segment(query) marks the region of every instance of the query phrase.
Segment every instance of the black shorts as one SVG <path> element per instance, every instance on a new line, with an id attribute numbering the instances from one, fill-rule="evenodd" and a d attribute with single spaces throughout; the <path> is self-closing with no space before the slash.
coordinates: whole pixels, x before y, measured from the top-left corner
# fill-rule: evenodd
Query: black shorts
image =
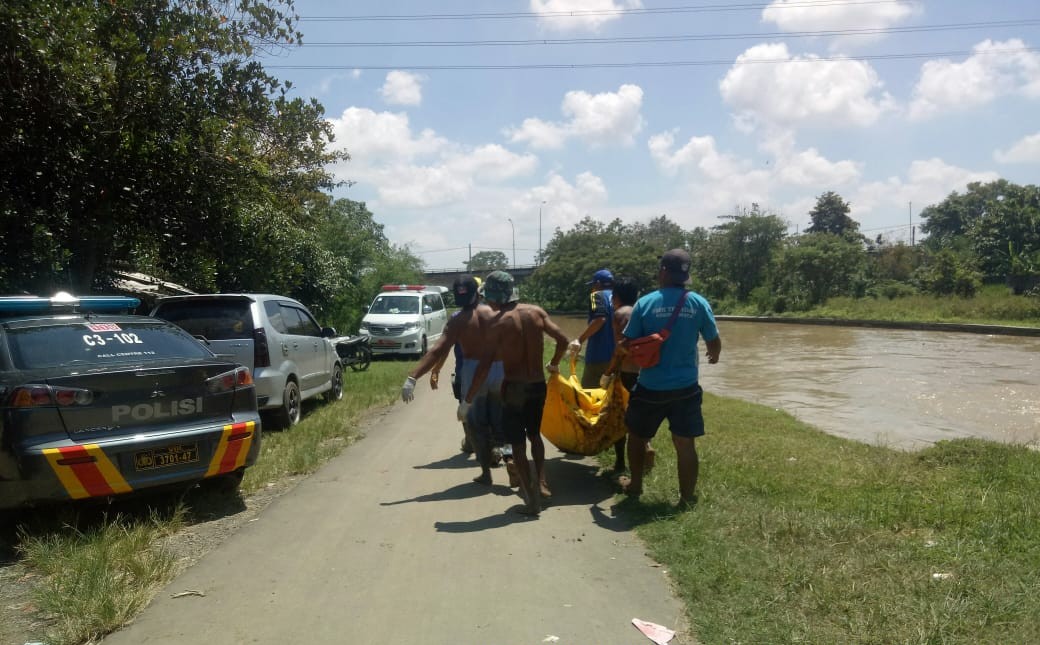
<path id="1" fill-rule="evenodd" d="M 633 391 L 637 382 L 639 373 L 637 372 L 619 372 L 620 378 L 623 387 L 630 393 Z"/>
<path id="2" fill-rule="evenodd" d="M 545 382 L 514 382 L 504 381 L 502 385 L 502 426 L 506 441 L 511 444 L 521 444 L 527 439 L 535 440 L 540 437 L 540 428 L 547 390 Z"/>
<path id="3" fill-rule="evenodd" d="M 671 432 L 675 436 L 692 438 L 705 435 L 702 411 L 703 391 L 698 383 L 690 387 L 674 390 L 656 391 L 637 386 L 631 393 L 625 419 L 629 431 L 645 439 L 650 439 L 654 437 L 662 421 L 668 420 Z"/>

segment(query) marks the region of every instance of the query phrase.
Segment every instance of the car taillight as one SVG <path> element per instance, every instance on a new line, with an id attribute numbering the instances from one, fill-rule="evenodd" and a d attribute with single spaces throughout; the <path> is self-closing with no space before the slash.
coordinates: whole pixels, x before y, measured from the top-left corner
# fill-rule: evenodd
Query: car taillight
<path id="1" fill-rule="evenodd" d="M 269 349 L 266 333 L 263 328 L 256 328 L 253 330 L 254 342 L 254 367 L 267 367 L 271 365 Z"/>
<path id="2" fill-rule="evenodd" d="M 207 390 L 211 393 L 215 393 L 233 390 L 237 387 L 242 387 L 254 384 L 251 372 L 248 368 L 241 366 L 235 369 L 209 378 L 206 382 Z"/>
<path id="3" fill-rule="evenodd" d="M 61 407 L 78 406 L 92 405 L 94 396 L 92 391 L 78 388 L 53 387 L 45 385 L 37 385 L 33 384 L 18 387 L 13 390 L 10 396 L 10 407 L 22 408 L 48 406 L 56 405 Z"/>

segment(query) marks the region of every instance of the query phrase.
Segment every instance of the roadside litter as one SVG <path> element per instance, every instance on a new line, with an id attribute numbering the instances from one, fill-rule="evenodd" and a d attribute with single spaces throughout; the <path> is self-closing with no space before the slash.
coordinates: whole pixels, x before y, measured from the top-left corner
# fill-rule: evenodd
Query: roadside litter
<path id="1" fill-rule="evenodd" d="M 642 634 L 658 645 L 666 645 L 675 635 L 675 631 L 669 629 L 661 625 L 654 623 L 641 620 L 637 618 L 633 618 L 632 623 Z"/>

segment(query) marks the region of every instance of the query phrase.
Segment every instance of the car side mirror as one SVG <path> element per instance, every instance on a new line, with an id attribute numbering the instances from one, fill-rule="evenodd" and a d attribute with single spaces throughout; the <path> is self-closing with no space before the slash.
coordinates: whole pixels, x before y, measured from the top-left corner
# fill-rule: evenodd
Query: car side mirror
<path id="1" fill-rule="evenodd" d="M 334 327 L 324 327 L 321 331 L 322 337 L 328 338 L 332 338 L 338 336 Z"/>
<path id="2" fill-rule="evenodd" d="M 426 314 L 432 313 L 433 310 L 431 306 L 427 305 L 423 305 L 423 313 Z"/>
<path id="3" fill-rule="evenodd" d="M 367 313 L 369 310 L 369 306 L 366 305 L 361 308 L 363 313 Z"/>

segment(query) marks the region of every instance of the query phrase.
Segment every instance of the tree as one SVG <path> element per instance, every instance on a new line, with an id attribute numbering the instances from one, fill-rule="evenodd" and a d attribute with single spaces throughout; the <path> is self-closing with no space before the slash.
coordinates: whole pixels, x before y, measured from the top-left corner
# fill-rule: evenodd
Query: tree
<path id="1" fill-rule="evenodd" d="M 952 193 L 942 203 L 923 209 L 921 216 L 925 221 L 921 228 L 928 236 L 923 244 L 934 253 L 944 249 L 952 250 L 957 258 L 962 258 L 971 255 L 985 279 L 992 281 L 1003 281 L 1012 271 L 1012 254 L 1007 250 L 1010 242 L 1017 253 L 1027 255 L 1040 251 L 1040 187 L 1032 185 L 1020 186 L 1002 179 L 988 184 L 971 183 L 964 194 Z"/>
<path id="2" fill-rule="evenodd" d="M 0 4 L 0 138 L 0 225 L 5 233 L 0 244 L 0 288 L 44 291 L 59 286 L 82 292 L 105 285 L 113 270 L 124 264 L 159 273 L 200 289 L 218 285 L 225 274 L 214 273 L 237 241 L 249 241 L 249 225 L 279 231 L 312 227 L 306 205 L 322 190 L 334 185 L 325 165 L 343 156 L 325 151 L 332 132 L 317 101 L 287 98 L 285 86 L 264 71 L 254 54 L 300 42 L 291 0 L 177 0 L 149 3 L 130 0 L 46 2 L 13 0 Z"/>
<path id="3" fill-rule="evenodd" d="M 771 272 L 775 295 L 784 299 L 786 309 L 803 310 L 825 302 L 830 297 L 855 294 L 857 284 L 862 284 L 866 255 L 859 243 L 840 235 L 828 233 L 809 233 L 790 240 L 777 257 Z"/>
<path id="4" fill-rule="evenodd" d="M 922 290 L 939 296 L 956 295 L 967 298 L 974 296 L 981 284 L 981 275 L 975 268 L 971 257 L 960 257 L 953 251 L 949 249 L 942 249 L 935 253 L 931 254 L 926 263 L 915 272 L 914 279 Z"/>
<path id="5" fill-rule="evenodd" d="M 569 231 L 557 230 L 546 246 L 543 255 L 544 261 L 525 285 L 524 295 L 551 309 L 579 311 L 586 306 L 589 289 L 586 283 L 595 271 L 601 268 L 609 268 L 615 276 L 632 277 L 644 292 L 656 287 L 657 257 L 667 249 L 682 245 L 682 229 L 664 217 L 655 218 L 647 224 L 625 225 L 617 219 L 605 224 L 586 216 Z"/>
<path id="6" fill-rule="evenodd" d="M 764 282 L 773 254 L 779 250 L 786 235 L 787 225 L 778 215 L 764 213 L 757 204 L 753 204 L 751 210 L 741 214 L 722 217 L 727 221 L 713 228 L 709 240 L 714 249 L 709 250 L 718 264 L 714 273 L 730 281 L 734 288 L 734 294 L 738 300 L 745 300 L 754 288 Z"/>
<path id="7" fill-rule="evenodd" d="M 510 265 L 509 260 L 505 253 L 498 251 L 482 251 L 473 255 L 466 264 L 467 271 L 471 273 L 490 271 L 501 269 L 508 269 Z"/>
<path id="8" fill-rule="evenodd" d="M 849 217 L 850 204 L 842 199 L 839 194 L 829 191 L 818 197 L 816 204 L 809 214 L 813 223 L 806 229 L 806 233 L 828 233 L 841 236 L 858 234 L 859 224 Z"/>

